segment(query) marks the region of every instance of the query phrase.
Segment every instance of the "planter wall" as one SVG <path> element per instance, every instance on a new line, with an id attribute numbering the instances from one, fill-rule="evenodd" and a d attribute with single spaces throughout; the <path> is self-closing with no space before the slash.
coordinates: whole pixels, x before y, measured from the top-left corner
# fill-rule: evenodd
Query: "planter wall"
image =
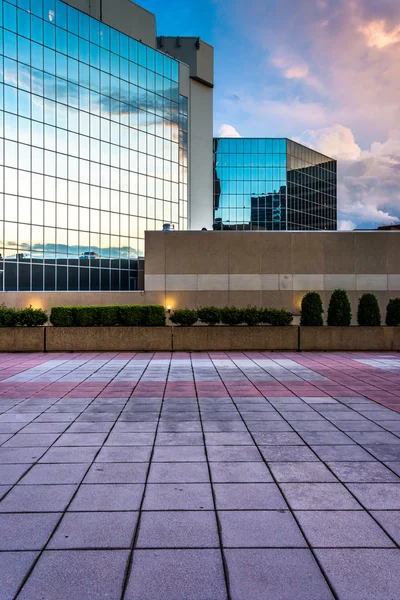
<path id="1" fill-rule="evenodd" d="M 46 350 L 50 352 L 65 351 L 135 351 L 171 351 L 171 328 L 167 327 L 48 327 L 46 331 Z"/>
<path id="2" fill-rule="evenodd" d="M 279 350 L 296 351 L 298 347 L 298 328 L 291 326 L 283 327 L 261 326 L 254 327 L 244 326 L 231 327 L 217 326 L 213 327 L 203 326 L 195 327 L 173 327 L 173 351 L 192 351 L 241 350 Z"/>
<path id="3" fill-rule="evenodd" d="M 44 348 L 44 327 L 34 327 L 30 328 L 24 327 L 13 327 L 11 328 L 0 328 L 0 352 L 43 352 Z"/>
<path id="4" fill-rule="evenodd" d="M 335 327 L 324 326 L 320 327 L 300 327 L 300 349 L 303 351 L 400 351 L 400 327 L 363 327 L 359 326 L 349 327 Z"/>

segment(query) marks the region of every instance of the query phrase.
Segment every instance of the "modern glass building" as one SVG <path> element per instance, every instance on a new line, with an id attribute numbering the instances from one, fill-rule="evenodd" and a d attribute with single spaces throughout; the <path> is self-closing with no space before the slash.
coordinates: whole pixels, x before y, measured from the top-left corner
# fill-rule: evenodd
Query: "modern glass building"
<path id="1" fill-rule="evenodd" d="M 290 140 L 286 139 L 244 138 L 214 138 L 214 229 L 261 230 L 337 230 L 337 164 L 335 160 Z"/>
<path id="2" fill-rule="evenodd" d="M 0 0 L 0 291 L 131 290 L 138 288 L 145 230 L 162 229 L 164 221 L 185 230 L 188 225 L 188 115 L 189 108 L 188 89 L 189 72 L 175 59 L 161 51 L 149 46 L 104 22 L 104 11 L 123 15 L 133 9 L 142 11 L 145 19 L 150 14 L 124 0 L 81 2 L 88 10 L 98 10 L 96 18 L 59 0 Z"/>

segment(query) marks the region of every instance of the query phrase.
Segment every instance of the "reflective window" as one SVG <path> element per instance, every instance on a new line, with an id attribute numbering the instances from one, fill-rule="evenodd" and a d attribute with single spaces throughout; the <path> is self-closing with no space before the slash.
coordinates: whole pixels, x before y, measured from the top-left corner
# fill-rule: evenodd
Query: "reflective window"
<path id="1" fill-rule="evenodd" d="M 0 0 L 3 77 L 0 111 L 0 176 L 0 270 L 4 269 L 5 290 L 80 290 L 138 289 L 139 261 L 143 255 L 145 230 L 158 228 L 167 220 L 183 230 L 187 225 L 188 99 L 179 95 L 179 67 L 175 60 L 138 42 L 58 0 L 22 1 Z"/>
<path id="2" fill-rule="evenodd" d="M 289 140 L 284 139 L 230 138 L 214 138 L 214 229 L 256 230 L 337 230 L 337 216 L 336 161 Z"/>

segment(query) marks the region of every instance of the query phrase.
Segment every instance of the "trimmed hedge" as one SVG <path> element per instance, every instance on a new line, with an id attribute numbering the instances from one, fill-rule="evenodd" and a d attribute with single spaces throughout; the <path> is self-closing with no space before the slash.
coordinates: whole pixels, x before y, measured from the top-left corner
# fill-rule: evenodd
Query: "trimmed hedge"
<path id="1" fill-rule="evenodd" d="M 320 295 L 316 292 L 308 292 L 303 298 L 301 304 L 301 315 L 300 326 L 323 326 L 323 308 L 322 301 Z"/>
<path id="2" fill-rule="evenodd" d="M 360 326 L 381 326 L 381 314 L 379 306 L 378 301 L 375 295 L 370 293 L 366 293 L 361 296 L 359 302 L 357 316 L 357 321 Z"/>
<path id="3" fill-rule="evenodd" d="M 45 311 L 41 309 L 36 309 L 30 306 L 24 309 L 9 308 L 3 305 L 0 308 L 0 327 L 35 327 L 44 325 L 48 321 L 48 317 Z"/>
<path id="4" fill-rule="evenodd" d="M 166 322 L 165 311 L 164 307 L 160 305 L 150 305 L 144 306 L 129 305 L 125 306 L 88 306 L 66 307 L 53 307 L 50 316 L 50 321 L 54 327 L 74 327 L 111 326 L 165 326 Z"/>
<path id="5" fill-rule="evenodd" d="M 388 301 L 386 312 L 386 326 L 400 326 L 400 298 L 393 298 Z"/>
<path id="6" fill-rule="evenodd" d="M 261 322 L 262 316 L 262 311 L 255 307 L 248 307 L 242 311 L 243 317 L 243 322 L 247 324 L 249 326 L 256 326 Z"/>
<path id="7" fill-rule="evenodd" d="M 187 309 L 187 308 L 185 309 L 179 309 L 174 311 L 170 317 L 170 321 L 176 325 L 185 326 L 191 326 L 195 324 L 198 319 L 198 315 L 196 310 Z"/>
<path id="8" fill-rule="evenodd" d="M 328 310 L 327 322 L 328 326 L 350 326 L 352 317 L 351 307 L 349 299 L 346 291 L 341 289 L 337 289 L 333 291 L 330 300 Z"/>
<path id="9" fill-rule="evenodd" d="M 224 325 L 233 326 L 239 325 L 244 322 L 244 310 L 233 306 L 229 307 L 225 307 L 221 309 L 221 321 Z"/>
<path id="10" fill-rule="evenodd" d="M 221 317 L 221 310 L 219 307 L 211 306 L 205 306 L 207 307 L 202 307 L 197 310 L 198 318 L 201 322 L 206 324 L 210 326 L 213 326 L 220 323 Z"/>
<path id="11" fill-rule="evenodd" d="M 262 309 L 261 322 L 274 326 L 290 326 L 293 320 L 293 315 L 288 311 L 284 309 L 268 309 Z"/>

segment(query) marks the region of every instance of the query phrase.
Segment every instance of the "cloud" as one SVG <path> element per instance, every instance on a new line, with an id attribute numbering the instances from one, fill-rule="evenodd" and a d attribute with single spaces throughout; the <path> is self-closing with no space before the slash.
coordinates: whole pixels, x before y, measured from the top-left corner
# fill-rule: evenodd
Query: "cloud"
<path id="1" fill-rule="evenodd" d="M 310 146 L 322 153 L 331 156 L 339 160 L 338 183 L 338 205 L 340 217 L 338 224 L 339 229 L 353 229 L 357 226 L 374 227 L 400 222 L 399 216 L 400 212 L 400 127 L 391 131 L 387 140 L 382 143 L 373 143 L 368 151 L 362 151 L 355 141 L 351 129 L 339 125 L 314 131 L 305 131 L 297 140 Z"/>
<path id="2" fill-rule="evenodd" d="M 240 138 L 241 136 L 233 126 L 228 124 L 222 124 L 219 128 L 218 130 L 217 137 L 223 137 Z"/>
<path id="3" fill-rule="evenodd" d="M 271 63 L 276 67 L 282 70 L 284 77 L 288 79 L 301 79 L 307 77 L 309 73 L 309 68 L 307 64 L 303 61 L 298 59 L 293 59 L 288 56 L 284 56 L 283 54 L 275 56 L 271 59 Z"/>
<path id="4" fill-rule="evenodd" d="M 400 25 L 394 28 L 390 31 L 387 31 L 387 24 L 385 20 L 381 19 L 382 20 L 375 20 L 365 25 L 359 27 L 358 31 L 362 33 L 365 37 L 369 47 L 375 47 L 379 49 L 383 49 L 390 45 L 395 44 L 400 42 Z"/>

